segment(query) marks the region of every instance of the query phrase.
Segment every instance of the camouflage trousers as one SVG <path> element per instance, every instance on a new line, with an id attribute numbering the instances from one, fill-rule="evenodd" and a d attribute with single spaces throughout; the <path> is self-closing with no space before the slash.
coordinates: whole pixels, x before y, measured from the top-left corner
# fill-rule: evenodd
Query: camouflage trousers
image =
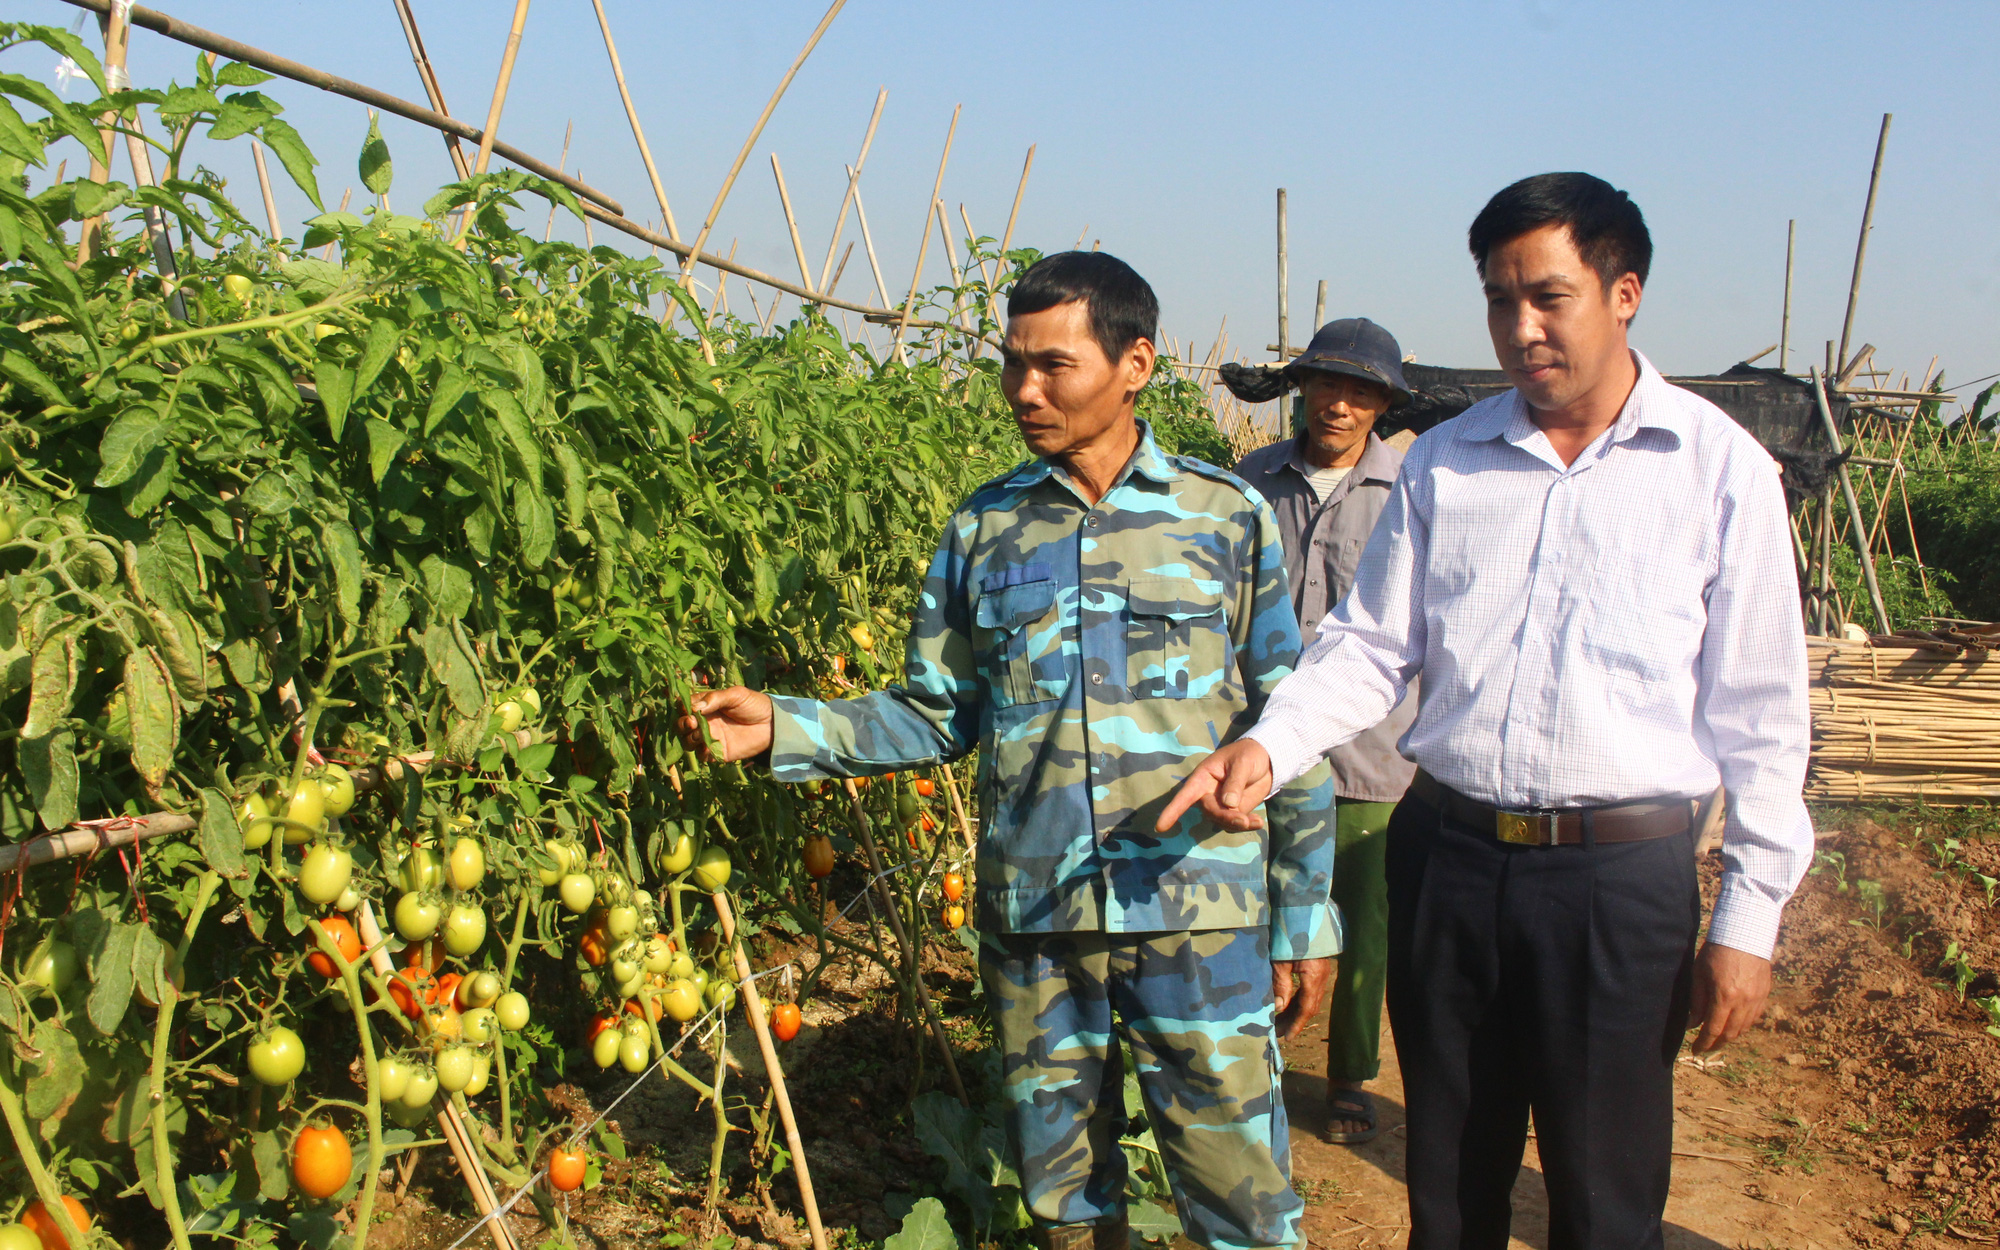
<path id="1" fill-rule="evenodd" d="M 1303 1205 L 1291 1188 L 1288 1134 L 1273 1021 L 1268 930 L 1261 928 L 1145 934 L 1087 932 L 984 935 L 980 969 L 1001 1045 L 1025 1204 L 1043 1225 L 1088 1223 L 1124 1212 L 1127 1162 L 1119 1141 L 1127 1126 L 1119 1023 L 1133 1054 L 1144 1102 L 1187 1236 L 1198 1245 L 1224 1250 L 1298 1245 Z"/>

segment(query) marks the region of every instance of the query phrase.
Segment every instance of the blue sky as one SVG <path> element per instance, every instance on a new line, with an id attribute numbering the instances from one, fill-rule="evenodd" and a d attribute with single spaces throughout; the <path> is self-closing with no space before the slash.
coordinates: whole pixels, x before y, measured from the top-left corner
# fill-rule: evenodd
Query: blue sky
<path id="1" fill-rule="evenodd" d="M 1226 313 L 1233 349 L 1255 360 L 1275 337 L 1274 188 L 1289 188 L 1293 339 L 1306 336 L 1318 279 L 1330 282 L 1330 315 L 1372 315 L 1425 363 L 1491 366 L 1463 229 L 1487 196 L 1513 178 L 1549 169 L 1589 169 L 1631 192 L 1652 224 L 1657 257 L 1634 341 L 1668 372 L 1712 372 L 1778 339 L 1786 220 L 1799 221 L 1792 364 L 1802 370 L 1838 332 L 1880 114 L 1895 113 L 1855 333 L 1892 367 L 1920 374 L 1935 353 L 1951 379 L 2000 372 L 2000 80 L 1982 54 L 2000 45 L 2000 7 L 1990 3 L 1654 4 L 1516 0 L 1487 4 L 946 4 L 851 0 L 795 82 L 742 173 L 710 245 L 777 274 L 797 273 L 766 154 L 778 152 L 812 263 L 819 263 L 878 86 L 891 92 L 862 188 L 892 296 L 907 288 L 925 203 L 953 105 L 965 105 L 942 195 L 983 233 L 1000 233 L 1027 145 L 1039 147 L 1015 240 L 1052 250 L 1094 240 L 1134 264 L 1160 292 L 1166 334 L 1206 347 Z M 769 92 L 824 9 L 818 0 L 703 5 L 604 0 L 682 235 L 691 236 Z M 643 218 L 656 214 L 587 0 L 538 0 L 532 11 L 500 134 L 553 162 L 574 120 L 570 165 Z M 166 0 L 173 16 L 414 100 L 423 98 L 389 0 Z M 412 0 L 453 113 L 482 121 L 513 8 L 507 0 Z M 319 155 L 330 202 L 351 184 L 366 120 L 361 105 L 281 81 L 267 86 Z M 391 201 L 407 211 L 450 176 L 435 133 L 385 117 L 398 174 Z M 135 82 L 191 81 L 192 50 L 139 30 L 131 46 Z M 257 201 L 246 144 L 197 145 L 197 158 L 226 175 L 246 211 Z M 55 0 L 13 0 L 7 16 L 68 26 L 79 11 Z M 4 69 L 47 75 L 43 50 L 9 52 Z M 858 250 L 840 293 L 874 300 Z M 311 209 L 280 175 L 280 213 L 295 224 Z M 933 238 L 925 284 L 946 276 Z"/>

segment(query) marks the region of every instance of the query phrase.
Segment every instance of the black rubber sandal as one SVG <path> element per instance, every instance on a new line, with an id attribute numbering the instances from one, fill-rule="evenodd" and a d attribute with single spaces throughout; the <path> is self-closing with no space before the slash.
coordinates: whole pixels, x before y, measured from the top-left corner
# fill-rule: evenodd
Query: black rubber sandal
<path id="1" fill-rule="evenodd" d="M 1344 1145 L 1357 1145 L 1372 1141 L 1380 1134 L 1375 1101 L 1369 1092 L 1335 1087 L 1329 1090 L 1327 1105 L 1327 1123 L 1352 1122 L 1364 1123 L 1367 1127 L 1359 1132 L 1338 1132 L 1328 1128 L 1322 1136 L 1329 1144 Z"/>

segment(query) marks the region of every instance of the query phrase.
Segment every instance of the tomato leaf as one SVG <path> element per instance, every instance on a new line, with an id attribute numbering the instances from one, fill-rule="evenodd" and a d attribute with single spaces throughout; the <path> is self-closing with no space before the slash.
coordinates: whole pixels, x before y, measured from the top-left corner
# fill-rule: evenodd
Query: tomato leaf
<path id="1" fill-rule="evenodd" d="M 524 478 L 539 492 L 542 471 L 541 452 L 532 426 L 519 401 L 510 392 L 499 390 L 485 390 L 480 393 L 480 400 L 494 415 L 502 431 L 520 459 Z"/>
<path id="2" fill-rule="evenodd" d="M 371 417 L 364 427 L 367 439 L 369 466 L 372 480 L 379 486 L 393 463 L 397 453 L 407 441 L 407 436 L 403 430 L 385 421 Z"/>
<path id="3" fill-rule="evenodd" d="M 138 942 L 138 925 L 120 924 L 113 927 L 91 970 L 92 983 L 87 1001 L 87 1016 L 95 1028 L 104 1036 L 115 1036 L 121 1028 L 129 1006 L 134 984 L 133 956 Z"/>
<path id="4" fill-rule="evenodd" d="M 257 1175 L 260 1195 L 270 1201 L 281 1201 L 290 1195 L 291 1185 L 286 1165 L 284 1148 L 277 1131 L 267 1130 L 251 1134 L 252 1156 Z"/>
<path id="5" fill-rule="evenodd" d="M 165 663 L 152 647 L 126 655 L 123 688 L 130 713 L 133 766 L 149 789 L 157 790 L 164 782 L 178 743 L 179 716 Z"/>
<path id="6" fill-rule="evenodd" d="M 394 355 L 402 329 L 393 319 L 379 317 L 370 321 L 362 357 L 355 371 L 353 394 L 358 396 L 365 393 L 387 362 Z"/>
<path id="7" fill-rule="evenodd" d="M 334 444 L 338 445 L 341 440 L 347 414 L 354 392 L 355 375 L 334 361 L 322 359 L 314 364 L 314 379 L 328 422 Z"/>
<path id="8" fill-rule="evenodd" d="M 45 403 L 62 405 L 70 402 L 64 392 L 35 362 L 18 350 L 9 349 L 0 353 L 0 372 L 26 388 Z"/>
<path id="9" fill-rule="evenodd" d="M 435 623 L 421 635 L 424 656 L 432 676 L 444 686 L 454 709 L 464 716 L 484 715 L 486 708 L 485 693 L 477 673 L 459 645 L 453 631 L 445 624 Z"/>
<path id="10" fill-rule="evenodd" d="M 251 877 L 246 865 L 242 845 L 243 835 L 235 816 L 234 805 L 226 794 L 214 788 L 205 788 L 201 791 L 202 811 L 197 835 L 203 858 L 208 865 L 226 878 L 239 897 L 248 897 Z"/>
<path id="11" fill-rule="evenodd" d="M 447 362 L 443 367 L 426 410 L 422 431 L 427 438 L 452 410 L 470 387 L 470 378 L 457 365 Z"/>
<path id="12" fill-rule="evenodd" d="M 521 557 L 524 568 L 537 571 L 546 562 L 554 546 L 557 533 L 553 509 L 548 499 L 528 487 L 525 482 L 516 482 L 514 488 L 515 520 L 521 536 Z"/>
<path id="13" fill-rule="evenodd" d="M 86 1068 L 74 1037 L 52 1019 L 39 1022 L 32 1033 L 32 1045 L 42 1052 L 39 1069 L 28 1076 L 25 1089 L 25 1109 L 29 1120 L 40 1122 L 38 1130 L 44 1141 L 53 1142 L 65 1116 L 80 1093 Z"/>
<path id="14" fill-rule="evenodd" d="M 99 445 L 100 469 L 93 484 L 99 487 L 113 486 L 123 482 L 137 472 L 144 458 L 168 427 L 156 412 L 147 408 L 132 408 L 122 413 L 107 427 Z"/>
<path id="15" fill-rule="evenodd" d="M 27 716 L 20 729 L 23 740 L 41 739 L 50 734 L 59 722 L 68 716 L 72 705 L 77 677 L 77 635 L 82 627 L 80 623 L 70 623 L 59 628 L 42 640 L 36 651 L 31 672 L 31 690 Z"/>
<path id="16" fill-rule="evenodd" d="M 359 538 L 351 525 L 344 520 L 335 519 L 325 522 L 322 528 L 322 545 L 333 577 L 337 607 L 342 619 L 351 625 L 358 626 L 361 620 L 361 600 L 364 565 Z"/>
<path id="17" fill-rule="evenodd" d="M 318 161 L 296 130 L 288 123 L 274 118 L 265 122 L 260 130 L 263 140 L 279 158 L 294 181 L 316 209 L 324 209 L 314 171 Z"/>
<path id="18" fill-rule="evenodd" d="M 371 111 L 368 131 L 358 160 L 358 171 L 364 187 L 375 195 L 384 195 L 389 191 L 393 180 L 393 167 L 389 148 L 380 131 L 377 119 Z"/>

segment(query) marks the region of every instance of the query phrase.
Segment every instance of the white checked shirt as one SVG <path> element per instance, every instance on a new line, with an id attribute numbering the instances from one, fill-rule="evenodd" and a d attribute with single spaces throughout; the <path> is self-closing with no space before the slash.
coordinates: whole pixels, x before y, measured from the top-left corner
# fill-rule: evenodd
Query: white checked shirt
<path id="1" fill-rule="evenodd" d="M 1279 785 L 1383 717 L 1421 671 L 1420 711 L 1399 749 L 1439 781 L 1474 799 L 1503 808 L 1577 807 L 1708 793 L 1721 783 L 1731 796 L 1723 846 L 1725 869 L 1709 935 L 1717 943 L 1768 958 L 1784 906 L 1810 862 L 1815 837 L 1801 796 L 1809 745 L 1807 662 L 1788 517 L 1776 465 L 1751 436 L 1714 405 L 1670 384 L 1635 350 L 1640 379 L 1615 423 L 1566 468 L 1515 391 L 1483 401 L 1416 440 L 1360 562 L 1351 592 L 1326 616 L 1297 671 L 1279 685 L 1250 736 L 1267 748 Z"/>

